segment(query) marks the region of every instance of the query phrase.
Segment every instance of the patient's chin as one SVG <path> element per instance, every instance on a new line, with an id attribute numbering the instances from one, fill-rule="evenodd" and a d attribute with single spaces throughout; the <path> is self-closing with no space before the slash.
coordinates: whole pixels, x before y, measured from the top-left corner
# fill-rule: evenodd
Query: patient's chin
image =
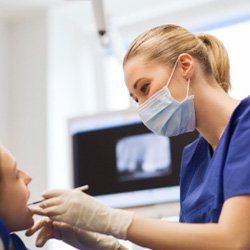
<path id="1" fill-rule="evenodd" d="M 26 215 L 21 218 L 18 219 L 20 220 L 15 222 L 17 223 L 15 223 L 10 227 L 10 231 L 12 232 L 16 231 L 20 231 L 25 230 L 33 226 L 34 222 L 34 220 L 32 216 L 31 212 L 27 213 Z"/>
<path id="2" fill-rule="evenodd" d="M 28 216 L 27 216 L 25 221 L 23 230 L 26 229 L 27 229 L 33 226 L 34 222 L 33 216 L 31 212 L 29 210 Z"/>
<path id="3" fill-rule="evenodd" d="M 19 225 L 20 226 L 13 231 L 20 231 L 25 230 L 33 226 L 34 222 L 33 218 L 30 219 Z"/>
<path id="4" fill-rule="evenodd" d="M 21 223 L 17 223 L 14 225 L 6 226 L 8 227 L 10 232 L 15 232 L 25 230 L 31 227 L 32 227 L 32 226 L 34 223 L 34 221 L 30 222 L 29 220 L 29 222 Z"/>
<path id="5" fill-rule="evenodd" d="M 25 229 L 32 227 L 34 224 L 34 220 L 32 216 L 31 216 L 29 220 L 27 221 L 27 225 Z"/>

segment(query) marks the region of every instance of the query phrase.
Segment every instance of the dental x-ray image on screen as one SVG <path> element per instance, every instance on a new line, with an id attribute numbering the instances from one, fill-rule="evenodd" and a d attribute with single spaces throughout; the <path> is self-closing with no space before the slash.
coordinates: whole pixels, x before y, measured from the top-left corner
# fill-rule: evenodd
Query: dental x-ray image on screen
<path id="1" fill-rule="evenodd" d="M 180 136 L 168 138 L 163 136 L 159 136 L 154 134 L 143 124 L 135 111 L 127 110 L 122 111 L 104 113 L 72 119 L 69 122 L 69 126 L 72 145 L 72 154 L 74 185 L 75 187 L 89 184 L 89 193 L 108 205 L 115 207 L 127 207 L 154 204 L 170 201 L 175 201 L 179 199 L 179 172 L 181 156 L 183 147 L 197 136 L 192 133 Z"/>
<path id="2" fill-rule="evenodd" d="M 168 175 L 171 170 L 170 165 L 171 161 L 170 148 L 169 138 L 155 135 L 150 133 L 145 134 L 128 136 L 122 138 L 117 142 L 116 147 L 116 165 L 117 169 L 118 181 L 128 181 L 145 178 L 150 178 L 163 176 Z"/>

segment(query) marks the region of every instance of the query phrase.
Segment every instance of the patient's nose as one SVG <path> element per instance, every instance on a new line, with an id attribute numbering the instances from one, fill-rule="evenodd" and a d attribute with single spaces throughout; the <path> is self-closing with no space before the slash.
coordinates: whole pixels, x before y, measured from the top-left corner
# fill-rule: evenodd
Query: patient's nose
<path id="1" fill-rule="evenodd" d="M 30 175 L 23 171 L 20 172 L 22 172 L 22 176 L 25 184 L 27 185 L 32 181 L 32 177 Z"/>

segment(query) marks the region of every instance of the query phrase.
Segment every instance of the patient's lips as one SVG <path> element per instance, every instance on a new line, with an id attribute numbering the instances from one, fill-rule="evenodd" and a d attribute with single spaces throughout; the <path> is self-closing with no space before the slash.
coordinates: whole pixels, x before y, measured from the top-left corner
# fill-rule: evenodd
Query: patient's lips
<path id="1" fill-rule="evenodd" d="M 45 200 L 43 199 L 30 203 L 26 204 L 29 206 L 30 206 L 40 203 Z"/>

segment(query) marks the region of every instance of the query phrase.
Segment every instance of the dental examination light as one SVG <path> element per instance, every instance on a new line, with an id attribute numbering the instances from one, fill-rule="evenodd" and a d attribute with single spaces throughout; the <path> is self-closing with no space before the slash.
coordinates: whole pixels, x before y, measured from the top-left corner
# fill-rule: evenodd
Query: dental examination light
<path id="1" fill-rule="evenodd" d="M 93 8 L 95 20 L 96 20 L 97 30 L 98 34 L 101 44 L 104 48 L 111 49 L 118 62 L 121 63 L 126 50 L 124 44 L 117 28 L 112 21 L 112 17 L 110 16 L 105 15 L 105 11 L 103 3 L 103 0 L 91 0 Z"/>
<path id="2" fill-rule="evenodd" d="M 103 46 L 109 46 L 110 40 L 109 42 L 109 38 L 107 34 L 107 25 L 105 17 L 104 10 L 103 1 L 101 0 L 91 0 L 93 8 L 94 14 L 95 19 L 97 27 L 97 31 L 100 38 L 101 42 Z"/>

